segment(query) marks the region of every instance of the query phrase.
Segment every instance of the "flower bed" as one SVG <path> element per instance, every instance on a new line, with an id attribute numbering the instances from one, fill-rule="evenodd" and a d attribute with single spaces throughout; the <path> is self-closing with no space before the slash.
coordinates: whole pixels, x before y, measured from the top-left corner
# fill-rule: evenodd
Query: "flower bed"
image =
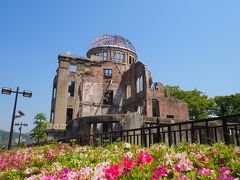
<path id="1" fill-rule="evenodd" d="M 66 180 L 75 179 L 108 179 L 112 180 L 119 179 L 150 179 L 154 180 L 161 179 L 168 179 L 172 178 L 177 179 L 232 179 L 240 177 L 240 147 L 228 146 L 221 144 L 214 144 L 213 146 L 194 144 L 181 143 L 180 145 L 171 147 L 161 144 L 156 144 L 149 148 L 138 147 L 127 143 L 115 143 L 104 147 L 83 147 L 76 145 L 71 146 L 67 144 L 52 144 L 43 146 L 39 146 L 27 148 L 18 148 L 0 153 L 0 179 L 44 179 L 48 180 L 57 179 L 62 179 Z"/>

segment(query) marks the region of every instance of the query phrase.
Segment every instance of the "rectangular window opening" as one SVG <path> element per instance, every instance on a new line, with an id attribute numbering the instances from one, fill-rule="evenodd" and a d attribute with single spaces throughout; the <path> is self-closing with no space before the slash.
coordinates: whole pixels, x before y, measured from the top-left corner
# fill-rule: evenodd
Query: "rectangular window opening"
<path id="1" fill-rule="evenodd" d="M 66 117 L 67 121 L 72 119 L 73 117 L 73 109 L 71 108 L 67 108 L 67 112 Z"/>
<path id="2" fill-rule="evenodd" d="M 112 78 L 112 69 L 104 69 L 104 78 Z"/>
<path id="3" fill-rule="evenodd" d="M 139 105 L 141 106 L 137 106 L 137 111 L 141 116 L 143 113 L 143 105 Z"/>
<path id="4" fill-rule="evenodd" d="M 53 123 L 54 115 L 54 111 L 51 111 L 50 122 L 51 123 Z"/>
<path id="5" fill-rule="evenodd" d="M 123 52 L 121 55 L 121 60 L 124 61 L 125 59 L 125 54 Z"/>
<path id="6" fill-rule="evenodd" d="M 117 54 L 117 60 L 120 61 L 121 59 L 121 55 L 119 51 Z"/>
<path id="7" fill-rule="evenodd" d="M 108 53 L 107 52 L 103 52 L 103 58 L 104 60 L 108 60 Z"/>
<path id="8" fill-rule="evenodd" d="M 54 87 L 53 90 L 53 99 L 57 98 L 56 97 L 56 87 Z"/>
<path id="9" fill-rule="evenodd" d="M 108 105 L 112 105 L 113 103 L 113 90 L 107 90 L 103 95 L 103 104 Z"/>
<path id="10" fill-rule="evenodd" d="M 113 52 L 112 59 L 115 60 L 117 59 L 117 53 L 115 52 Z"/>
<path id="11" fill-rule="evenodd" d="M 75 65 L 71 64 L 70 67 L 70 72 L 76 72 L 77 70 L 77 65 Z"/>
<path id="12" fill-rule="evenodd" d="M 74 97 L 74 95 L 75 83 L 76 82 L 72 81 L 71 77 L 68 83 L 68 96 L 70 97 Z"/>
<path id="13" fill-rule="evenodd" d="M 132 64 L 132 58 L 133 57 L 129 56 L 129 64 Z"/>
<path id="14" fill-rule="evenodd" d="M 167 115 L 167 119 L 168 118 L 174 119 L 174 115 Z"/>
<path id="15" fill-rule="evenodd" d="M 159 101 L 155 99 L 152 99 L 152 116 L 155 117 L 159 117 L 160 116 L 159 107 Z"/>
<path id="16" fill-rule="evenodd" d="M 131 97 L 131 87 L 132 86 L 128 85 L 126 87 L 125 94 L 126 92 L 126 97 L 125 95 L 126 99 L 127 99 Z"/>
<path id="17" fill-rule="evenodd" d="M 138 77 L 136 83 L 136 85 L 137 93 L 141 92 L 143 89 L 143 75 L 142 75 Z"/>

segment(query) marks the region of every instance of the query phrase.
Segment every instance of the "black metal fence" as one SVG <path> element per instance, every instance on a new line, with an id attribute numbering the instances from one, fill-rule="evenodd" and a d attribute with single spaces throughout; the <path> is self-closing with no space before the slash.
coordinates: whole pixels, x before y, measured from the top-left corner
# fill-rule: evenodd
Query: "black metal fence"
<path id="1" fill-rule="evenodd" d="M 177 123 L 152 125 L 154 124 L 145 124 L 145 127 L 133 129 L 116 131 L 95 134 L 87 136 L 82 136 L 77 139 L 81 145 L 102 145 L 106 143 L 111 143 L 119 139 L 126 142 L 133 144 L 140 145 L 148 147 L 152 144 L 162 142 L 166 143 L 170 146 L 174 144 L 176 145 L 181 142 L 184 141 L 193 143 L 210 144 L 217 142 L 223 142 L 226 144 L 233 144 L 240 147 L 240 114 L 236 114 L 238 115 L 234 115 L 198 120 L 181 122 Z"/>

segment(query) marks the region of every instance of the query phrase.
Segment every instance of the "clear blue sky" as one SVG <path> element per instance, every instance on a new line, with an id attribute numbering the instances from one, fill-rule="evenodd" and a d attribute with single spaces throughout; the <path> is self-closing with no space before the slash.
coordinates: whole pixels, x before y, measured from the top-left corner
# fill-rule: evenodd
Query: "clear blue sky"
<path id="1" fill-rule="evenodd" d="M 74 0 L 51 0 L 31 1 L 33 0 L 15 1 L 0 1 L 0 52 L 1 58 L 0 87 L 10 87 L 15 90 L 18 85 L 21 90 L 27 89 L 33 91 L 33 97 L 29 99 L 20 96 L 17 109 L 20 109 L 26 113 L 25 117 L 16 120 L 26 122 L 30 125 L 23 131 L 29 131 L 32 127 L 33 119 L 36 113 L 43 112 L 49 119 L 52 87 L 52 83 L 58 63 L 57 57 L 59 53 L 70 51 L 74 55 L 85 56 L 91 41 L 101 34 L 118 34 L 129 39 L 135 47 L 140 60 L 147 64 L 152 73 L 154 81 L 159 81 L 166 85 L 179 85 L 183 90 L 199 89 L 211 97 L 219 95 L 229 95 L 240 91 L 240 4 L 240 0 L 203 0 L 199 1 L 187 0 L 152 0 L 148 1 L 132 0 L 111 1 L 103 0 L 90 0 L 86 1 Z M 0 95 L 0 129 L 9 130 L 14 99 L 14 95 Z"/>

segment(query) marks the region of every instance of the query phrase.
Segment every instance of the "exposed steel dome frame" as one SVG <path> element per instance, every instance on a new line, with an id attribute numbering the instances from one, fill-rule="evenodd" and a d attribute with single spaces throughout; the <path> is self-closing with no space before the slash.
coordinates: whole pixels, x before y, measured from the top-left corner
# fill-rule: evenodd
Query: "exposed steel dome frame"
<path id="1" fill-rule="evenodd" d="M 94 48 L 101 47 L 117 47 L 121 48 L 126 49 L 136 54 L 136 52 L 135 48 L 129 40 L 121 36 L 117 35 L 101 35 L 91 42 L 89 49 L 90 50 Z"/>

